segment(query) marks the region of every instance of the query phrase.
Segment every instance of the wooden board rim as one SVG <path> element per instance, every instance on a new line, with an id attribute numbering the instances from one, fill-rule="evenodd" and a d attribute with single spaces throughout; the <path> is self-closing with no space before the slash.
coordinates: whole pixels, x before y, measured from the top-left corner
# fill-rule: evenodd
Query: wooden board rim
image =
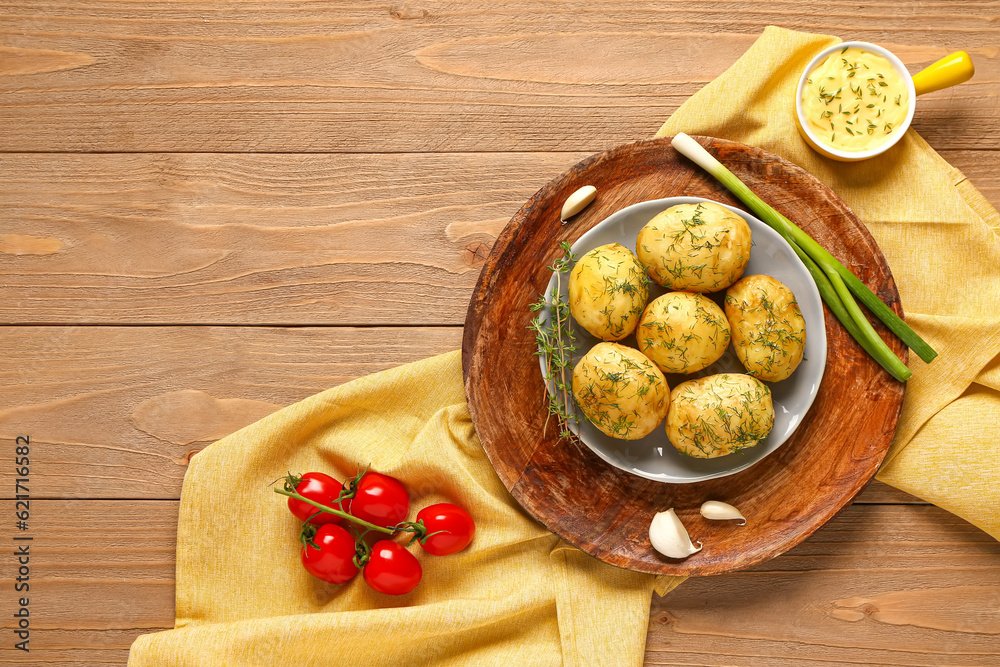
<path id="1" fill-rule="evenodd" d="M 745 568 L 774 557 L 799 543 L 832 518 L 863 489 L 874 475 L 888 450 L 900 414 L 905 386 L 899 383 L 891 393 L 892 403 L 875 455 L 866 457 L 861 472 L 835 505 L 827 507 L 811 520 L 795 527 L 790 534 L 779 535 L 773 548 L 760 549 L 752 556 L 721 566 L 717 563 L 693 566 L 686 561 L 664 561 L 645 562 L 619 554 L 600 545 L 583 540 L 546 512 L 529 496 L 525 481 L 525 469 L 514 469 L 502 457 L 488 430 L 480 430 L 480 424 L 488 417 L 478 398 L 477 384 L 482 380 L 482 365 L 477 355 L 483 319 L 490 305 L 496 283 L 503 271 L 514 271 L 517 258 L 508 251 L 522 232 L 530 214 L 540 203 L 565 190 L 564 196 L 574 189 L 574 178 L 594 167 L 636 152 L 653 149 L 673 153 L 668 136 L 625 144 L 587 158 L 544 185 L 517 212 L 499 236 L 482 271 L 470 302 L 463 339 L 463 371 L 472 419 L 488 457 L 505 485 L 526 510 L 556 534 L 603 561 L 629 569 L 660 574 L 705 575 Z M 710 137 L 694 137 L 713 153 L 717 150 L 743 151 L 769 163 L 780 173 L 806 182 L 830 204 L 835 204 L 836 214 L 858 234 L 864 248 L 878 264 L 879 285 L 870 285 L 901 316 L 902 309 L 891 273 L 876 243 L 859 219 L 835 193 L 805 171 L 782 158 L 752 147 Z M 897 340 L 890 340 L 890 346 L 906 361 L 908 352 Z M 843 329 L 826 310 L 828 337 L 831 329 Z M 571 227 L 570 240 L 575 240 L 590 227 Z M 528 457 L 532 461 L 541 445 L 546 444 L 544 439 L 538 441 Z M 689 192 L 663 192 L 659 196 L 676 196 L 693 194 Z M 683 159 L 684 167 L 693 172 L 695 168 Z M 591 220 L 591 226 L 600 220 Z"/>

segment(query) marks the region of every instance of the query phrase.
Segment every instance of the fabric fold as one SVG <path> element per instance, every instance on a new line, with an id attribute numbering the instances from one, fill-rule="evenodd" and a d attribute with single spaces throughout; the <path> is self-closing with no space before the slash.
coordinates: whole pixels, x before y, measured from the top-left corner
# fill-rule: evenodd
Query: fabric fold
<path id="1" fill-rule="evenodd" d="M 820 50 L 841 40 L 833 37 L 795 32 L 772 26 L 724 73 L 684 103 L 659 130 L 657 137 L 682 132 L 713 136 L 760 147 L 799 165 L 837 192 L 866 225 L 885 256 L 897 284 L 908 323 L 937 349 L 940 356 L 929 365 L 910 355 L 913 376 L 908 382 L 901 418 L 891 450 L 876 478 L 952 511 L 1000 539 L 1000 513 L 995 502 L 982 503 L 982 492 L 995 487 L 998 467 L 990 445 L 996 424 L 995 412 L 965 409 L 989 403 L 962 399 L 982 369 L 1000 354 L 1000 317 L 996 316 L 1000 287 L 1000 245 L 997 238 L 1000 215 L 959 171 L 946 162 L 912 129 L 886 154 L 858 163 L 841 163 L 823 157 L 811 150 L 796 130 L 795 93 L 801 71 Z"/>
<path id="2" fill-rule="evenodd" d="M 639 665 L 642 661 L 653 577 L 611 567 L 567 545 L 526 514 L 503 487 L 476 437 L 465 400 L 460 351 L 456 351 L 353 381 L 292 405 L 214 444 L 194 457 L 185 477 L 178 525 L 176 629 L 137 638 L 128 663 L 134 667 L 174 665 L 326 665 L 347 660 L 356 665 Z M 395 597 L 374 593 L 359 577 L 338 587 L 306 574 L 299 561 L 298 522 L 268 483 L 291 471 L 322 470 L 343 479 L 368 465 L 405 482 L 411 494 L 412 513 L 434 502 L 453 502 L 468 509 L 477 522 L 477 536 L 466 551 L 437 558 L 411 546 L 424 568 L 424 580 L 411 594 Z"/>
<path id="3" fill-rule="evenodd" d="M 184 480 L 178 525 L 176 629 L 137 638 L 129 657 L 131 667 L 175 665 L 323 665 L 348 661 L 355 665 L 641 665 L 651 593 L 667 594 L 683 577 L 655 578 L 606 565 L 561 541 L 523 511 L 497 478 L 476 437 L 465 400 L 459 351 L 365 377 L 305 399 L 213 444 L 193 458 Z M 795 131 L 794 92 L 798 76 L 813 55 L 838 39 L 770 27 L 730 69 L 689 99 L 660 129 L 659 135 L 683 132 L 719 137 L 760 147 L 798 164 L 834 189 L 868 226 L 892 268 L 910 324 L 937 347 L 941 356 L 928 366 L 914 357 L 898 434 L 878 478 L 962 516 L 996 537 L 1000 536 L 1000 499 L 995 490 L 1000 454 L 991 444 L 1000 439 L 1000 322 L 994 307 L 1000 294 L 1000 216 L 962 174 L 945 162 L 912 130 L 887 154 L 860 164 L 833 163 L 810 150 Z M 308 576 L 299 563 L 298 522 L 267 483 L 292 471 L 324 470 L 344 480 L 366 465 L 402 480 L 410 488 L 413 511 L 443 500 L 465 506 L 477 521 L 477 537 L 466 551 L 441 559 L 414 549 L 424 569 L 424 580 L 413 593 L 395 598 L 372 592 L 359 577 L 339 587 Z M 956 287 L 955 276 L 973 276 Z"/>

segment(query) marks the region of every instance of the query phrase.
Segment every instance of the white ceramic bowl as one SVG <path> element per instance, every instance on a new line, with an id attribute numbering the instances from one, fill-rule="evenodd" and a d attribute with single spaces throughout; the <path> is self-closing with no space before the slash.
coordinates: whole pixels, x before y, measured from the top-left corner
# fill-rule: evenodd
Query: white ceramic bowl
<path id="1" fill-rule="evenodd" d="M 809 409 L 818 391 L 825 367 L 826 357 L 825 323 L 821 298 L 809 273 L 788 244 L 770 227 L 742 210 L 725 207 L 744 218 L 750 226 L 753 242 L 750 259 L 745 275 L 766 274 L 776 278 L 790 288 L 796 297 L 806 323 L 805 358 L 790 378 L 778 383 L 767 383 L 771 389 L 775 412 L 775 424 L 769 435 L 758 445 L 716 459 L 698 459 L 678 453 L 669 441 L 663 423 L 642 440 L 629 441 L 610 438 L 580 414 L 580 426 L 573 429 L 584 443 L 607 463 L 643 478 L 670 483 L 691 483 L 730 475 L 750 467 L 774 451 L 790 437 Z M 637 235 L 644 225 L 658 213 L 674 205 L 710 201 L 702 198 L 674 197 L 643 202 L 618 211 L 589 230 L 573 246 L 571 251 L 579 257 L 598 246 L 618 242 L 634 252 Z M 671 389 L 684 380 L 725 372 L 746 372 L 730 347 L 721 359 L 703 371 L 685 376 L 667 375 Z M 599 341 L 573 322 L 578 341 L 574 363 Z M 650 293 L 650 301 L 666 291 L 653 283 Z M 634 335 L 619 342 L 635 347 Z M 562 280 L 562 294 L 566 298 L 568 280 Z M 545 293 L 551 295 L 555 282 L 554 276 Z M 713 295 L 721 305 L 724 291 Z"/>
<path id="2" fill-rule="evenodd" d="M 833 45 L 823 50 L 811 60 L 802 73 L 796 91 L 795 105 L 799 132 L 812 148 L 823 155 L 839 161 L 859 161 L 879 155 L 890 149 L 904 136 L 910 125 L 914 115 L 917 94 L 912 77 L 899 58 L 885 48 L 867 42 L 851 41 Z M 905 120 L 896 133 L 890 137 L 888 141 L 872 149 L 865 151 L 846 151 L 834 148 L 824 143 L 810 128 L 806 122 L 802 106 L 802 93 L 811 72 L 831 54 L 849 47 L 855 47 L 885 57 L 901 77 L 907 88 L 909 106 Z"/>

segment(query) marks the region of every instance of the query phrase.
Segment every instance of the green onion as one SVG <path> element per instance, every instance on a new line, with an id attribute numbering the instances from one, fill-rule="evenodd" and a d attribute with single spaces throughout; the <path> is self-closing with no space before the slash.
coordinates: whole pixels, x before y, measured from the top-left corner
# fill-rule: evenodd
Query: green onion
<path id="1" fill-rule="evenodd" d="M 868 354 L 877 360 L 895 378 L 904 381 L 910 377 L 911 372 L 890 350 L 887 356 L 883 352 L 888 349 L 877 335 L 873 337 L 862 332 L 837 293 L 831 281 L 827 276 L 806 253 L 794 243 L 790 243 L 793 249 L 806 266 L 813 278 L 823 300 L 849 333 L 863 348 Z M 884 357 L 886 363 L 881 362 L 880 355 Z M 869 325 L 868 329 L 874 334 L 874 330 Z"/>
<path id="2" fill-rule="evenodd" d="M 887 372 L 900 381 L 908 379 L 912 373 L 877 334 L 854 299 L 855 296 L 895 334 L 924 361 L 929 363 L 938 355 L 935 351 L 848 269 L 801 229 L 764 202 L 731 172 L 688 135 L 679 132 L 671 142 L 674 148 L 704 169 L 746 204 L 766 223 L 785 239 L 803 262 L 813 278 L 824 302 L 852 336 Z"/>

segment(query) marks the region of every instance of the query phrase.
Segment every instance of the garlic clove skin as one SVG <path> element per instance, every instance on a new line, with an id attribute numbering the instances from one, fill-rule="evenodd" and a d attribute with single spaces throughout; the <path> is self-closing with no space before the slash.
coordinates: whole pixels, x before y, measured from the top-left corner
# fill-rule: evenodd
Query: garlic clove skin
<path id="1" fill-rule="evenodd" d="M 678 559 L 685 558 L 701 550 L 703 545 L 699 542 L 697 548 L 692 543 L 688 533 L 672 508 L 666 511 L 657 513 L 650 524 L 649 533 L 649 539 L 654 549 L 665 556 Z"/>
<path id="2" fill-rule="evenodd" d="M 700 511 L 704 518 L 712 520 L 741 520 L 740 526 L 746 525 L 747 521 L 737 508 L 729 504 L 719 501 L 707 501 L 701 505 Z"/>
<path id="3" fill-rule="evenodd" d="M 566 200 L 561 211 L 561 221 L 564 222 L 580 212 L 596 198 L 597 191 L 595 187 L 589 185 L 580 188 L 571 194 Z"/>

